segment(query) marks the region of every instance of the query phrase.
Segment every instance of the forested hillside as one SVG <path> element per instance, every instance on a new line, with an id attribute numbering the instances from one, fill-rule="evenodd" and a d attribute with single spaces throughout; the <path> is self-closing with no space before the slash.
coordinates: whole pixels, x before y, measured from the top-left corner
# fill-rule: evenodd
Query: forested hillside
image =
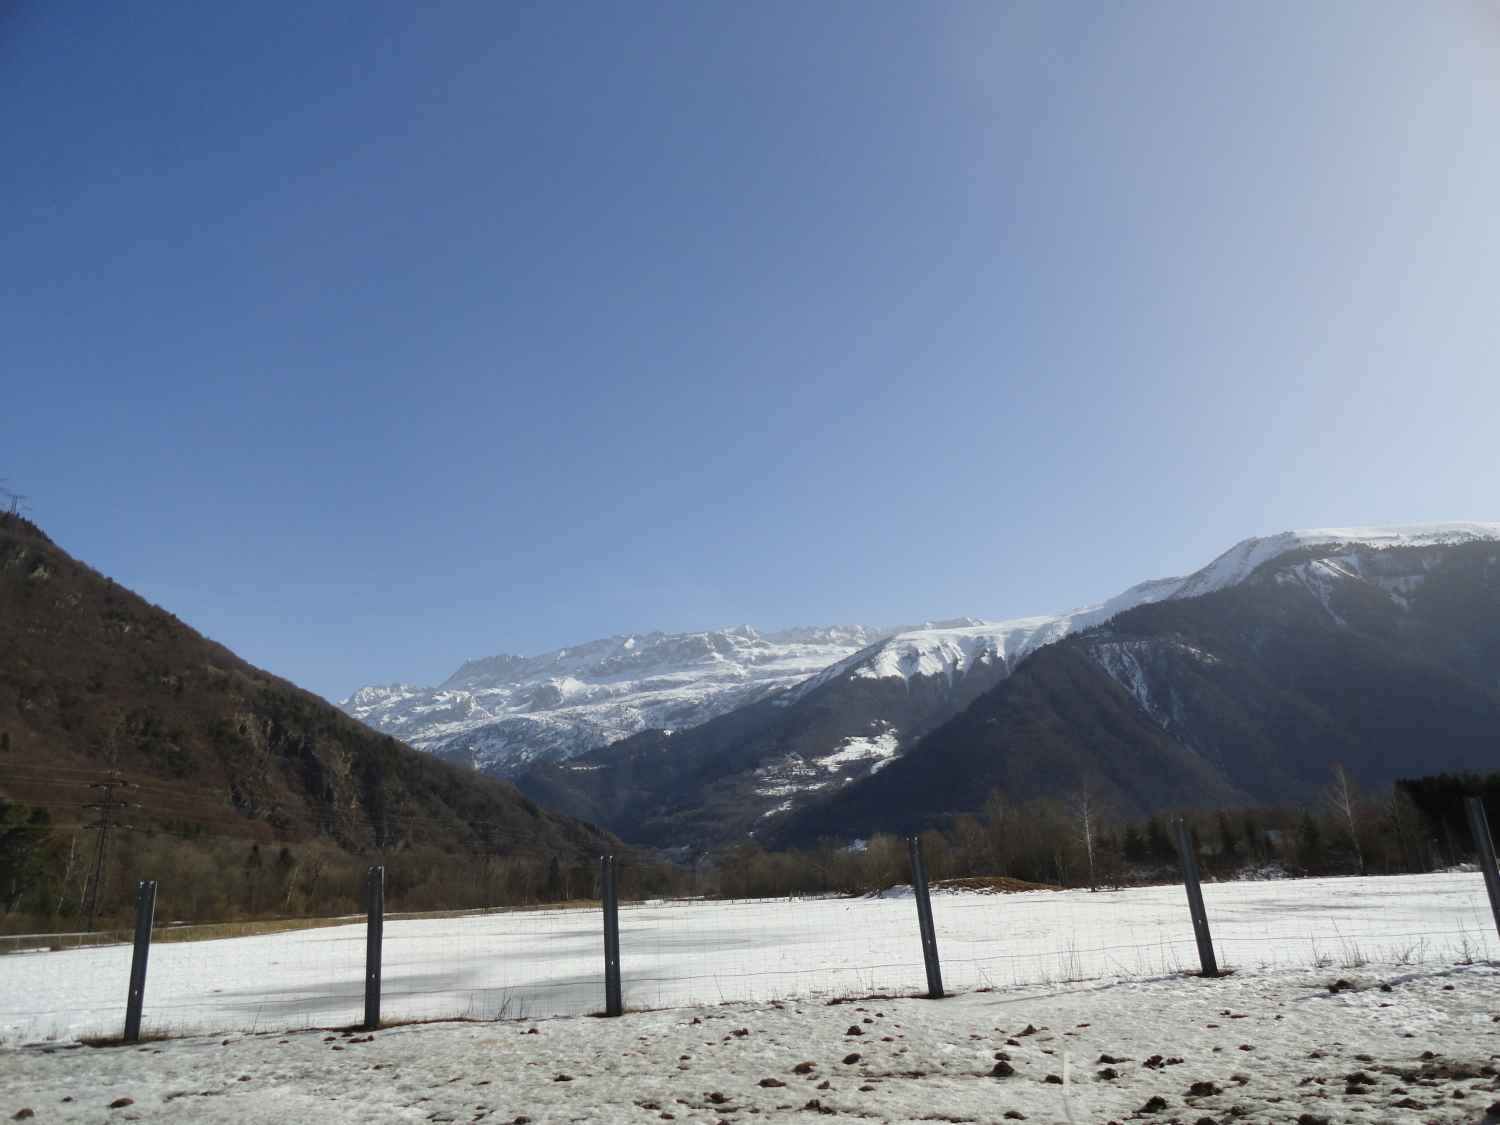
<path id="1" fill-rule="evenodd" d="M 1488 542 L 1356 552 L 1297 551 L 1264 563 L 1244 583 L 1205 595 L 1140 606 L 1099 627 L 1038 650 L 1009 678 L 878 774 L 843 788 L 776 825 L 765 837 L 778 843 L 807 843 L 827 835 L 844 838 L 933 826 L 958 813 L 976 812 L 993 789 L 1017 800 L 1091 793 L 1096 805 L 1129 817 L 1186 804 L 1289 804 L 1316 799 L 1337 762 L 1364 788 L 1383 789 L 1399 778 L 1437 771 L 1486 771 L 1500 758 L 1500 548 Z"/>
<path id="2" fill-rule="evenodd" d="M 104 912 L 119 911 L 131 879 L 161 878 L 164 909 L 179 915 L 335 908 L 355 904 L 357 876 L 371 857 L 384 857 L 392 869 L 397 899 L 450 906 L 536 892 L 597 855 L 608 839 L 593 827 L 543 810 L 506 783 L 473 775 L 370 730 L 319 698 L 248 664 L 172 616 L 74 559 L 25 518 L 0 517 L 0 799 L 8 802 L 9 883 L 0 902 L 8 914 L 76 916 L 99 834 L 79 828 L 108 816 L 117 827 L 110 835 Z"/>

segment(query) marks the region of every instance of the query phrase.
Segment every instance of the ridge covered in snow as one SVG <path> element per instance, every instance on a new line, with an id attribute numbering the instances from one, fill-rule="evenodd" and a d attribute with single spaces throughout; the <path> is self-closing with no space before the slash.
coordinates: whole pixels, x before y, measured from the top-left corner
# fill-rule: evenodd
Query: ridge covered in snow
<path id="1" fill-rule="evenodd" d="M 1500 541 L 1500 523 L 1463 522 L 1372 527 L 1348 527 L 1301 530 L 1243 540 L 1204 567 L 1188 576 L 1145 581 L 1102 603 L 1059 614 L 986 622 L 970 622 L 958 627 L 933 626 L 898 633 L 828 669 L 779 697 L 788 706 L 820 685 L 846 674 L 855 678 L 908 680 L 918 677 L 958 677 L 977 665 L 1000 662 L 1010 669 L 1035 649 L 1106 621 L 1130 609 L 1171 599 L 1201 596 L 1245 582 L 1261 565 L 1291 553 L 1312 548 L 1375 549 L 1440 546 L 1476 541 Z"/>
<path id="2" fill-rule="evenodd" d="M 536 760 L 565 759 L 649 728 L 670 730 L 695 725 L 794 684 L 880 639 L 889 632 L 854 625 L 796 628 L 763 634 L 747 626 L 692 633 L 648 633 L 614 636 L 533 656 L 501 655 L 466 662 L 442 684 L 431 687 L 397 683 L 362 687 L 339 705 L 352 716 L 423 749 L 460 752 L 481 767 L 515 768 Z"/>
<path id="3" fill-rule="evenodd" d="M 747 626 L 693 633 L 650 633 L 616 636 L 535 656 L 500 655 L 466 662 L 443 683 L 433 687 L 396 684 L 363 687 L 340 705 L 354 717 L 418 746 L 499 773 L 514 773 L 535 762 L 565 760 L 648 729 L 681 730 L 774 695 L 778 706 L 791 706 L 821 686 L 845 675 L 853 680 L 956 683 L 976 670 L 983 682 L 1003 677 L 1035 649 L 1105 622 L 1128 609 L 1172 599 L 1204 595 L 1242 583 L 1266 563 L 1294 552 L 1328 548 L 1328 566 L 1342 552 L 1500 540 L 1500 523 L 1447 523 L 1398 526 L 1311 529 L 1245 539 L 1191 575 L 1144 581 L 1103 602 L 1063 613 L 997 621 L 967 618 L 927 623 L 921 627 L 880 630 L 855 625 L 805 628 L 763 633 Z M 886 733 L 880 748 L 894 754 L 893 735 Z M 871 738 L 869 724 L 861 724 L 858 739 Z"/>

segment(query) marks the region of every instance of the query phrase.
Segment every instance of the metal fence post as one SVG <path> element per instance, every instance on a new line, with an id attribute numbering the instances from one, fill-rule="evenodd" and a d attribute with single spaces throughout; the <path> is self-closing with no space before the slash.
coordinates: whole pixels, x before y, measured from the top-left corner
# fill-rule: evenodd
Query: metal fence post
<path id="1" fill-rule="evenodd" d="M 601 856 L 601 896 L 603 911 L 606 1003 L 606 1016 L 617 1017 L 623 1015 L 623 1008 L 621 991 L 618 910 L 615 857 L 611 855 Z"/>
<path id="2" fill-rule="evenodd" d="M 137 890 L 134 941 L 124 1033 L 124 1041 L 132 1043 L 139 1042 L 144 994 L 157 888 L 157 881 L 140 881 Z"/>
<path id="3" fill-rule="evenodd" d="M 1177 842 L 1196 943 L 1200 961 L 1201 975 L 1205 977 L 1217 977 L 1219 973 L 1208 921 L 1202 895 L 1196 853 L 1190 830 L 1182 819 L 1178 818 L 1175 822 Z"/>
<path id="4" fill-rule="evenodd" d="M 1497 930 L 1500 934 L 1500 873 L 1497 869 L 1497 858 L 1482 798 L 1470 797 L 1466 801 L 1471 829 L 1476 845 Z"/>
<path id="5" fill-rule="evenodd" d="M 367 873 L 367 932 L 364 1007 L 364 1029 L 371 1030 L 378 1028 L 380 1021 L 384 900 L 383 884 L 384 866 L 370 866 Z"/>
<path id="6" fill-rule="evenodd" d="M 919 838 L 913 835 L 909 840 L 914 895 L 917 905 L 920 935 L 927 979 L 928 998 L 939 999 L 944 997 L 939 957 L 932 914 L 927 875 Z"/>

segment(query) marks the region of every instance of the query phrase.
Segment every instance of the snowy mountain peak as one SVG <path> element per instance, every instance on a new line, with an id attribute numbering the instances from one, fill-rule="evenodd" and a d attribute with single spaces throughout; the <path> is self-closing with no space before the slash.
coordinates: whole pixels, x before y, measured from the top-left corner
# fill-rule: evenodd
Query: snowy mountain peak
<path id="1" fill-rule="evenodd" d="M 831 680 L 923 682 L 924 690 L 962 699 L 1002 678 L 1033 650 L 1139 606 L 1211 593 L 1246 581 L 1264 564 L 1293 552 L 1325 548 L 1330 560 L 1365 550 L 1448 545 L 1479 540 L 1500 541 L 1500 523 L 1449 523 L 1423 525 L 1311 529 L 1243 540 L 1190 576 L 1144 581 L 1101 603 L 1064 613 L 995 621 L 964 617 L 885 631 L 857 625 L 805 626 L 763 633 L 745 624 L 701 632 L 619 634 L 533 656 L 499 655 L 469 661 L 436 688 L 393 683 L 362 688 L 340 705 L 354 717 L 424 748 L 453 755 L 499 773 L 513 772 L 534 761 L 566 759 L 650 728 L 683 730 L 775 694 L 777 705 L 790 707 Z M 1324 582 L 1321 570 L 1308 580 Z"/>
<path id="2" fill-rule="evenodd" d="M 1173 596 L 1194 596 L 1239 584 L 1265 563 L 1292 552 L 1309 548 L 1342 547 L 1376 549 L 1451 545 L 1466 542 L 1500 540 L 1500 523 L 1455 522 L 1389 526 L 1325 528 L 1290 531 L 1266 537 L 1252 537 L 1238 543 L 1205 567 L 1184 579 Z"/>
<path id="3" fill-rule="evenodd" d="M 589 682 L 619 682 L 657 673 L 673 675 L 693 666 L 726 664 L 748 667 L 779 664 L 789 653 L 833 647 L 855 649 L 870 643 L 883 634 L 862 626 L 839 626 L 793 629 L 764 636 L 750 626 L 740 625 L 717 630 L 683 633 L 648 632 L 616 635 L 532 656 L 499 655 L 466 662 L 439 687 L 448 690 L 483 691 L 509 684 L 562 677 Z"/>
<path id="4" fill-rule="evenodd" d="M 1243 540 L 1201 569 L 1187 576 L 1144 581 L 1105 602 L 1060 614 L 990 622 L 966 620 L 961 624 L 938 623 L 892 635 L 872 648 L 827 669 L 783 697 L 788 704 L 840 675 L 873 679 L 959 676 L 977 663 L 998 661 L 1010 668 L 1035 649 L 1074 633 L 1100 624 L 1129 609 L 1174 598 L 1201 596 L 1245 582 L 1260 566 L 1288 554 L 1312 548 L 1329 548 L 1337 551 L 1449 545 L 1475 541 L 1500 541 L 1500 523 L 1461 522 L 1373 527 L 1349 527 L 1300 530 Z"/>
<path id="5" fill-rule="evenodd" d="M 792 685 L 889 634 L 860 625 L 806 626 L 762 634 L 746 624 L 721 629 L 682 633 L 648 632 L 616 635 L 531 656 L 504 654 L 468 661 L 436 688 L 394 684 L 362 687 L 340 705 L 354 717 L 425 749 L 461 752 L 477 764 L 502 769 L 518 768 L 532 761 L 567 758 L 649 728 L 687 728 Z"/>

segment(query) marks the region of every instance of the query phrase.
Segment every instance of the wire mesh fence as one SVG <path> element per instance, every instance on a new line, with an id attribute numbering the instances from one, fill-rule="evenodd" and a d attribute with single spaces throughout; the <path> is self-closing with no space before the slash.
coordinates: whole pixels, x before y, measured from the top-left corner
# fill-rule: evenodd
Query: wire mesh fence
<path id="1" fill-rule="evenodd" d="M 1478 874 L 1435 875 L 1205 883 L 1203 889 L 1218 965 L 1222 971 L 1292 967 L 1356 968 L 1366 964 L 1415 965 L 1497 957 L 1500 944 Z M 937 895 L 933 901 L 945 980 L 955 989 L 1043 984 L 1114 977 L 1142 977 L 1200 970 L 1185 894 L 1180 884 L 1098 892 L 1072 891 L 984 897 Z"/>
<path id="2" fill-rule="evenodd" d="M 878 895 L 797 899 L 650 901 L 619 905 L 620 976 L 625 1010 L 707 1004 L 880 994 L 925 995 L 923 945 L 912 887 L 897 887 Z M 1483 878 L 1477 871 L 1427 875 L 1209 883 L 1202 888 L 1219 966 L 1230 971 L 1299 966 L 1351 970 L 1371 964 L 1414 968 L 1500 958 L 1500 940 Z M 385 1023 L 430 1019 L 528 1019 L 603 1013 L 606 987 L 602 914 L 599 905 L 384 917 L 379 1013 Z M 935 943 L 948 992 L 1196 972 L 1199 959 L 1182 884 L 1121 889 L 988 893 L 938 884 L 930 897 Z M 144 1035 L 267 1031 L 360 1025 L 365 1016 L 366 919 L 310 919 L 277 933 L 245 933 L 255 927 L 155 926 L 142 1024 Z M 119 1035 L 132 956 L 128 933 L 90 936 L 110 945 L 0 938 L 0 1008 L 0 1041 Z"/>

